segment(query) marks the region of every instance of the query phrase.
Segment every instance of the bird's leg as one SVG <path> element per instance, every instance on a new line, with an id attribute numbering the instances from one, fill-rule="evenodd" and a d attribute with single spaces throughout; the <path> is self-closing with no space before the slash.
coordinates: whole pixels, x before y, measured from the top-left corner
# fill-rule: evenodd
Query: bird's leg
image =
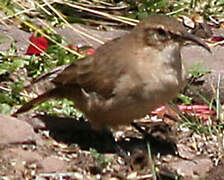
<path id="1" fill-rule="evenodd" d="M 177 157 L 184 160 L 192 161 L 192 159 L 186 158 L 181 156 L 178 151 L 176 144 L 173 142 L 166 141 L 162 139 L 158 138 L 157 138 L 153 136 L 149 133 L 140 127 L 137 123 L 133 122 L 131 125 L 141 133 L 142 133 L 145 138 L 145 139 L 150 141 L 150 145 L 151 147 L 158 146 L 158 147 L 160 146 L 164 149 L 165 146 L 165 149 L 170 149 L 166 151 L 170 153 L 169 154 L 175 155 Z"/>
<path id="2" fill-rule="evenodd" d="M 108 137 L 109 137 L 112 143 L 113 149 L 118 155 L 126 160 L 127 158 L 128 160 L 128 155 L 126 151 L 125 153 L 125 151 L 116 141 L 111 131 L 112 130 L 107 129 L 109 128 L 104 128 L 101 132 Z"/>
<path id="3" fill-rule="evenodd" d="M 167 154 L 172 154 L 176 155 L 177 153 L 177 148 L 175 143 L 173 142 L 166 141 L 158 137 L 155 137 L 151 134 L 138 125 L 137 123 L 133 122 L 130 124 L 136 129 L 144 136 L 145 140 L 150 142 L 151 147 L 155 147 L 159 149 L 160 150 L 164 151 L 164 146 L 166 150 L 166 151 L 162 153 Z"/>

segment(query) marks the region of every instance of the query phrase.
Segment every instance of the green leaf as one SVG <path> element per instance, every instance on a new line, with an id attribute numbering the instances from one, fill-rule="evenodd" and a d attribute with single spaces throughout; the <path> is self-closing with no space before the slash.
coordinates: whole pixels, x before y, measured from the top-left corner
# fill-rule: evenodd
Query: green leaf
<path id="1" fill-rule="evenodd" d="M 15 101 L 14 101 L 10 95 L 11 94 L 9 94 L 5 92 L 1 93 L 0 94 L 0 104 L 5 103 L 12 105 L 13 105 Z"/>
<path id="2" fill-rule="evenodd" d="M 203 63 L 194 63 L 190 69 L 189 67 L 189 72 L 192 76 L 197 78 L 198 77 L 202 75 L 204 75 L 211 72 L 211 70 L 205 68 Z"/>
<path id="3" fill-rule="evenodd" d="M 177 97 L 181 100 L 183 104 L 187 105 L 188 104 L 192 104 L 192 98 L 183 94 L 178 94 L 178 96 Z"/>
<path id="4" fill-rule="evenodd" d="M 29 63 L 28 61 L 22 59 L 18 59 L 16 56 L 15 58 L 6 60 L 2 63 L 0 65 L 0 75 L 3 74 L 8 73 L 6 72 L 11 73 L 25 66 L 26 65 L 30 64 Z"/>
<path id="5" fill-rule="evenodd" d="M 10 115 L 12 111 L 12 107 L 10 105 L 3 103 L 4 104 L 0 104 L 0 113 Z"/>
<path id="6" fill-rule="evenodd" d="M 73 116 L 78 117 L 78 118 L 82 116 L 82 113 L 76 109 L 75 110 L 74 102 L 66 99 L 62 99 L 64 100 L 50 100 L 43 103 L 37 106 L 37 109 L 40 111 L 44 111 L 48 113 L 48 114 L 55 115 L 62 114 L 68 116 Z"/>
<path id="7" fill-rule="evenodd" d="M 11 88 L 13 93 L 18 93 L 23 89 L 24 85 L 23 86 L 24 80 L 24 78 L 20 78 L 18 81 L 11 84 Z"/>

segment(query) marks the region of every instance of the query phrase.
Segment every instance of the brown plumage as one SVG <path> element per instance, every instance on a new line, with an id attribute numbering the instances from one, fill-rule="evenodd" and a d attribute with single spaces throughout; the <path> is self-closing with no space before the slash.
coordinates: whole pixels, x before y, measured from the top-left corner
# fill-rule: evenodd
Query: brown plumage
<path id="1" fill-rule="evenodd" d="M 157 106 L 165 103 L 175 97 L 184 84 L 186 73 L 181 61 L 180 49 L 186 40 L 196 43 L 208 50 L 208 46 L 198 38 L 186 32 L 183 26 L 176 19 L 165 16 L 152 16 L 137 25 L 130 33 L 119 38 L 108 42 L 103 45 L 96 50 L 94 55 L 85 58 L 71 64 L 59 72 L 56 77 L 51 80 L 51 85 L 49 90 L 23 106 L 14 114 L 22 113 L 30 109 L 35 105 L 40 103 L 50 98 L 67 98 L 74 101 L 77 108 L 83 112 L 95 128 L 114 127 L 130 123 L 135 119 L 143 117 Z"/>

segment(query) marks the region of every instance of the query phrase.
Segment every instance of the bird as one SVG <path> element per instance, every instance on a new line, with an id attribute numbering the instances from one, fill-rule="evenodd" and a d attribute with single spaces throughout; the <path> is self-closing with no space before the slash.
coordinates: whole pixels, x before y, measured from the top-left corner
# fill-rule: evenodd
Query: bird
<path id="1" fill-rule="evenodd" d="M 185 85 L 187 73 L 181 58 L 181 48 L 189 42 L 193 43 L 202 47 L 210 52 L 208 45 L 199 38 L 186 31 L 183 25 L 175 18 L 164 15 L 152 15 L 143 20 L 128 33 L 123 36 L 107 42 L 98 48 L 93 55 L 85 57 L 61 69 L 49 83 L 48 90 L 24 105 L 13 114 L 16 116 L 29 110 L 35 106 L 51 98 L 59 99 L 64 98 L 74 101 L 76 108 L 82 111 L 94 129 L 113 128 L 130 124 L 135 120 L 142 118 L 156 107 L 165 103 L 173 99 Z"/>

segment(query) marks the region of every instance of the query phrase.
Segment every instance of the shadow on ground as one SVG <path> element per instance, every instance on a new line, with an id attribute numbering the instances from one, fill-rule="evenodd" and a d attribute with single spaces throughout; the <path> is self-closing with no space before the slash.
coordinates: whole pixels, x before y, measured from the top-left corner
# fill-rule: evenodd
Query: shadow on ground
<path id="1" fill-rule="evenodd" d="M 77 120 L 73 118 L 68 118 L 44 115 L 36 115 L 44 123 L 46 127 L 50 132 L 50 136 L 56 140 L 60 142 L 71 144 L 78 144 L 82 150 L 88 150 L 91 148 L 97 149 L 96 150 L 101 153 L 115 153 L 115 143 L 114 138 L 110 132 L 106 130 L 98 131 L 92 129 L 89 123 L 83 120 L 84 119 Z M 159 154 L 163 155 L 170 154 L 175 154 L 176 148 L 175 143 L 153 137 L 153 136 L 149 134 L 142 137 L 144 138 L 134 137 L 130 137 L 117 141 L 117 144 L 125 151 L 133 152 L 136 149 L 142 149 L 146 150 L 146 145 L 148 141 L 150 143 L 152 155 L 153 154 L 161 153 Z"/>

